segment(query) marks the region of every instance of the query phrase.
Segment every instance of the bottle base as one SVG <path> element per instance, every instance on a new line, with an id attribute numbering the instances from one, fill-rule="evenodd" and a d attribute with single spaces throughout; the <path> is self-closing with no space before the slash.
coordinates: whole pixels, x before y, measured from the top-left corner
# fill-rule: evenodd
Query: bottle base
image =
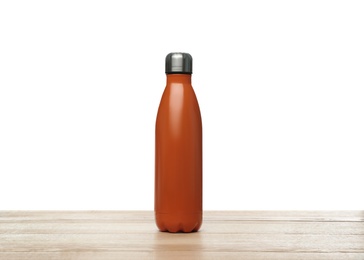
<path id="1" fill-rule="evenodd" d="M 196 232 L 200 229 L 202 222 L 202 212 L 200 213 L 179 213 L 181 214 L 176 213 L 172 214 L 173 213 L 155 213 L 156 224 L 159 230 L 163 232 L 168 232 L 175 233 L 179 232 L 184 233 Z"/>

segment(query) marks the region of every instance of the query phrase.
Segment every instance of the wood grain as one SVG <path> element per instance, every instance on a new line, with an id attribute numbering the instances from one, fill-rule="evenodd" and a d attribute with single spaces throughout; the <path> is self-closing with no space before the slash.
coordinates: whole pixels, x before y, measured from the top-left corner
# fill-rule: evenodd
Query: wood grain
<path id="1" fill-rule="evenodd" d="M 83 260 L 104 259 L 248 259 L 255 260 L 266 259 L 310 259 L 314 260 L 323 259 L 333 260 L 338 259 L 364 259 L 364 211 L 212 211 L 204 212 L 204 222 L 200 232 L 188 234 L 177 233 L 173 234 L 160 232 L 155 228 L 153 212 L 147 211 L 0 211 L 0 260 L 25 259 L 79 259 Z"/>

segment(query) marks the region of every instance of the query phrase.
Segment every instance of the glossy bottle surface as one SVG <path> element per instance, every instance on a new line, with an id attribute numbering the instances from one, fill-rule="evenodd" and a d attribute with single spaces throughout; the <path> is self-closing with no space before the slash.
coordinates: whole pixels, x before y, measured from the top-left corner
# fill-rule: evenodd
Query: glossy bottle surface
<path id="1" fill-rule="evenodd" d="M 157 115 L 155 139 L 155 210 L 156 224 L 161 231 L 178 232 L 190 232 L 197 231 L 200 227 L 202 223 L 202 125 L 200 111 L 197 99 L 191 84 L 191 74 L 167 74 L 167 84 L 162 97 Z"/>

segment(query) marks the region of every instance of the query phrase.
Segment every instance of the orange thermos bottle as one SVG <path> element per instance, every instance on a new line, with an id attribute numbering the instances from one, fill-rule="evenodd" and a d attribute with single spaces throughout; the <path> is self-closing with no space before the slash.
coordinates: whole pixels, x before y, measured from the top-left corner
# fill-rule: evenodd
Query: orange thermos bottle
<path id="1" fill-rule="evenodd" d="M 197 99 L 191 84 L 192 64 L 192 56 L 187 53 L 171 53 L 166 56 L 166 71 L 167 83 L 159 107 L 156 121 L 155 144 L 155 217 L 157 226 L 161 231 L 176 232 L 189 232 L 198 231 L 202 223 L 202 125 L 200 111 Z"/>

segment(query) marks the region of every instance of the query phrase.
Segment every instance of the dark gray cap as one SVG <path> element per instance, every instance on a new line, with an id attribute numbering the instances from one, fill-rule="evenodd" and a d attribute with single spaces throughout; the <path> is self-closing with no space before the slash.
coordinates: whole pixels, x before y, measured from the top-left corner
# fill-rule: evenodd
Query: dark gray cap
<path id="1" fill-rule="evenodd" d="M 187 53 L 177 52 L 172 52 L 174 53 L 169 53 L 166 57 L 166 62 L 165 73 L 168 74 L 192 74 L 192 57 L 191 55 Z"/>

